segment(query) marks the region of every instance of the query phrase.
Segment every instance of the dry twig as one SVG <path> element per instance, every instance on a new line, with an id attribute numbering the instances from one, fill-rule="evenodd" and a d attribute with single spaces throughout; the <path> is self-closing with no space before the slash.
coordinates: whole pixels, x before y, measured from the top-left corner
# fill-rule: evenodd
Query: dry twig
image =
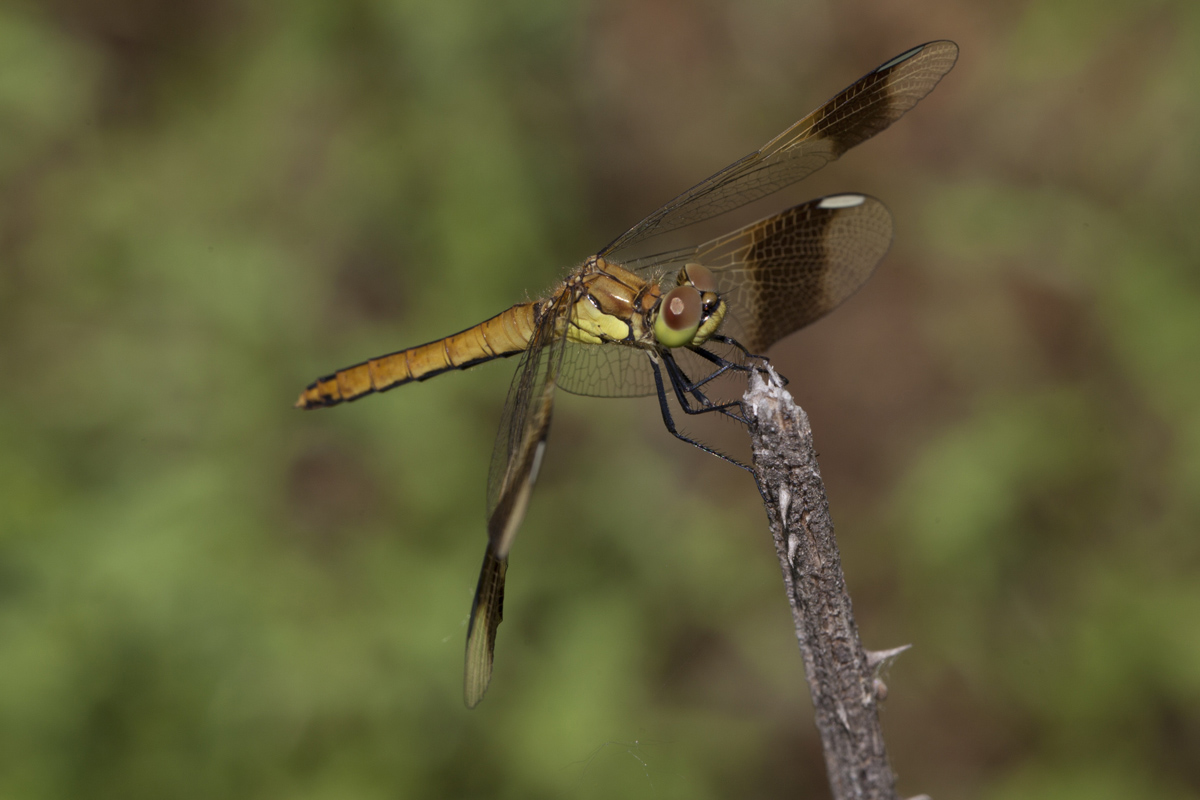
<path id="1" fill-rule="evenodd" d="M 877 671 L 903 650 L 871 652 L 863 650 L 852 611 L 807 416 L 796 404 L 773 372 L 766 381 L 755 372 L 744 400 L 753 446 L 753 467 L 779 557 L 824 750 L 834 800 L 895 800 L 895 779 L 888 761 L 877 707 L 886 691 Z"/>

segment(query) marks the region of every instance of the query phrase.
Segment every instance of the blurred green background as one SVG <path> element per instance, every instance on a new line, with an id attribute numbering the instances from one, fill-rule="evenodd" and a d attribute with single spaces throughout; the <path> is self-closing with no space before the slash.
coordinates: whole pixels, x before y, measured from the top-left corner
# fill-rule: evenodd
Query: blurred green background
<path id="1" fill-rule="evenodd" d="M 858 619 L 868 647 L 916 646 L 891 669 L 884 722 L 901 793 L 996 799 L 1200 798 L 1200 4 L 1175 2 L 681 2 L 405 2 L 401 0 L 48 0 L 0 5 L 0 598 L 0 795 L 6 798 L 825 797 L 828 790 L 777 561 L 749 476 L 671 439 L 651 402 L 560 397 L 544 474 L 514 553 L 491 693 L 473 713 L 461 705 L 465 620 L 484 543 L 484 486 L 494 432 L 514 361 L 490 365 L 323 412 L 290 408 L 303 385 L 334 368 L 456 331 L 532 295 L 667 198 L 761 144 L 863 73 L 922 40 L 952 37 L 963 49 L 957 68 L 915 112 L 772 206 L 837 190 L 870 191 L 892 207 L 897 241 L 874 280 L 841 310 L 771 353 L 812 418 Z"/>

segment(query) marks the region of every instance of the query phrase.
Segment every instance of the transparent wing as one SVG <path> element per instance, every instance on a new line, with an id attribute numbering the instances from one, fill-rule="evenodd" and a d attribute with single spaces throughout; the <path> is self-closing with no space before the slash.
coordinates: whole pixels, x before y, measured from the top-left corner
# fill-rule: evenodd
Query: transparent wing
<path id="1" fill-rule="evenodd" d="M 699 262 L 715 273 L 721 295 L 730 307 L 730 318 L 721 331 L 736 338 L 752 352 L 761 353 L 776 341 L 831 312 L 865 283 L 890 246 L 892 231 L 891 216 L 880 200 L 860 194 L 832 195 L 799 205 L 693 248 L 687 248 L 629 263 L 624 266 L 657 281 L 689 262 Z"/>
<path id="2" fill-rule="evenodd" d="M 766 196 L 806 177 L 853 147 L 880 132 L 902 116 L 930 92 L 955 63 L 959 50 L 953 42 L 942 40 L 919 45 L 873 70 L 765 145 L 688 190 L 642 220 L 600 251 L 600 255 L 617 257 L 620 252 L 649 237 L 714 217 Z"/>
<path id="3" fill-rule="evenodd" d="M 699 247 L 696 258 L 717 274 L 719 289 L 743 329 L 741 342 L 753 352 L 762 353 L 778 340 L 824 316 L 846 300 L 866 282 L 890 246 L 892 235 L 891 216 L 881 201 L 862 195 L 836 195 L 799 205 Z"/>
<path id="4" fill-rule="evenodd" d="M 636 397 L 654 395 L 656 390 L 649 354 L 645 349 L 613 344 L 591 345 L 568 340 L 565 344 L 561 371 L 558 388 L 573 394 L 597 397 Z M 673 351 L 674 356 L 686 375 L 694 379 L 699 379 L 713 371 L 713 365 L 685 348 L 679 348 Z M 738 351 L 726 352 L 722 349 L 721 356 L 739 364 L 742 360 Z"/>
<path id="5" fill-rule="evenodd" d="M 544 441 L 552 413 L 553 395 L 560 372 L 567 315 L 576 299 L 573 293 L 564 290 L 537 307 L 535 328 L 527 349 L 522 355 L 507 397 L 493 451 L 488 480 L 487 505 L 489 520 L 489 543 L 502 555 L 506 555 L 512 535 L 507 526 L 497 528 L 495 524 L 510 518 L 521 487 L 531 481 L 537 444 Z"/>
<path id="6" fill-rule="evenodd" d="M 528 348 L 523 355 L 509 392 L 495 446 L 488 481 L 488 543 L 469 619 L 465 658 L 464 697 L 467 707 L 474 707 L 483 698 L 491 679 L 496 631 L 502 619 L 504 585 L 509 549 L 525 514 L 530 494 L 538 473 L 552 414 L 553 398 L 563 351 L 564 316 L 574 303 L 571 293 L 565 291 L 535 308 L 536 326 Z"/>
<path id="7" fill-rule="evenodd" d="M 699 262 L 713 271 L 730 312 L 719 332 L 736 339 L 753 352 L 761 353 L 778 340 L 831 312 L 866 282 L 890 246 L 892 231 L 891 215 L 878 199 L 858 194 L 842 194 L 821 198 L 793 207 L 698 246 L 676 250 L 628 262 L 622 266 L 644 276 L 648 282 L 666 281 L 688 262 Z M 655 386 L 646 350 L 614 344 L 592 345 L 565 341 L 558 387 L 575 394 L 605 397 L 632 397 L 654 394 Z M 688 376 L 701 377 L 712 368 L 684 347 L 672 351 Z"/>
<path id="8" fill-rule="evenodd" d="M 563 390 L 574 394 L 601 397 L 634 397 L 650 395 L 656 391 L 647 350 L 611 343 L 596 345 L 568 340 L 565 345 L 559 385 Z"/>

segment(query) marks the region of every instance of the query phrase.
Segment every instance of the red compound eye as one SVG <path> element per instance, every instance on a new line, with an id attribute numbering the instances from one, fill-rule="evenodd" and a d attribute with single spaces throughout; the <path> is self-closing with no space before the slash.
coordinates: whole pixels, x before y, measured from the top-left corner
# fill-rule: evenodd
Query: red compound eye
<path id="1" fill-rule="evenodd" d="M 688 263 L 683 269 L 681 275 L 681 283 L 686 281 L 702 293 L 717 292 L 716 278 L 710 270 L 697 263 Z"/>
<path id="2" fill-rule="evenodd" d="M 667 347 L 679 347 L 691 342 L 699 326 L 702 310 L 701 295 L 693 286 L 679 286 L 669 292 L 661 301 L 658 317 L 655 321 L 655 334 L 658 341 Z"/>

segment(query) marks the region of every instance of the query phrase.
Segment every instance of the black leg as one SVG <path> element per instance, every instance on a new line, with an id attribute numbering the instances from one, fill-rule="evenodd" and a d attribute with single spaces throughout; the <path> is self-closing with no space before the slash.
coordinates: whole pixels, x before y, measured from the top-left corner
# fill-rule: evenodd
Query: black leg
<path id="1" fill-rule="evenodd" d="M 718 457 L 749 472 L 754 473 L 750 467 L 720 452 L 684 435 L 677 430 L 671 414 L 659 365 L 655 360 L 651 358 L 651 364 L 653 371 L 660 408 L 665 427 L 673 436 L 702 450 L 707 453 Z M 672 375 L 672 386 L 683 408 L 690 413 L 703 413 L 707 410 L 720 410 L 719 406 L 714 406 L 703 394 L 696 392 L 702 400 L 710 406 L 706 409 L 690 410 L 684 399 L 681 386 L 676 383 L 676 378 Z"/>
<path id="2" fill-rule="evenodd" d="M 724 414 L 740 422 L 745 422 L 743 415 L 731 413 L 729 409 L 736 408 L 742 412 L 740 400 L 722 404 L 715 404 L 698 388 L 715 376 L 724 372 L 730 366 L 727 361 L 715 372 L 699 382 L 693 382 L 683 371 L 670 352 L 661 352 L 661 356 L 676 397 L 684 412 L 688 414 L 698 414 L 715 412 Z M 684 393 L 692 395 L 699 404 L 699 407 L 693 407 Z M 719 361 L 713 363 L 723 362 L 713 354 L 708 354 Z"/>
<path id="3" fill-rule="evenodd" d="M 739 365 L 722 358 L 702 347 L 689 347 L 690 350 L 711 363 L 715 364 L 718 368 L 710 373 L 700 380 L 689 383 L 690 389 L 697 389 L 730 370 L 740 371 L 749 369 L 743 365 Z"/>
<path id="4" fill-rule="evenodd" d="M 718 334 L 709 337 L 709 341 L 717 341 L 739 349 L 747 362 L 757 361 L 765 364 L 768 360 L 765 356 L 752 354 L 737 340 L 727 336 Z M 747 371 L 754 369 L 765 372 L 764 367 L 747 365 L 735 365 L 731 364 L 731 368 Z M 788 379 L 784 376 L 779 376 L 784 386 L 788 385 Z M 698 351 L 702 348 L 692 348 Z"/>

